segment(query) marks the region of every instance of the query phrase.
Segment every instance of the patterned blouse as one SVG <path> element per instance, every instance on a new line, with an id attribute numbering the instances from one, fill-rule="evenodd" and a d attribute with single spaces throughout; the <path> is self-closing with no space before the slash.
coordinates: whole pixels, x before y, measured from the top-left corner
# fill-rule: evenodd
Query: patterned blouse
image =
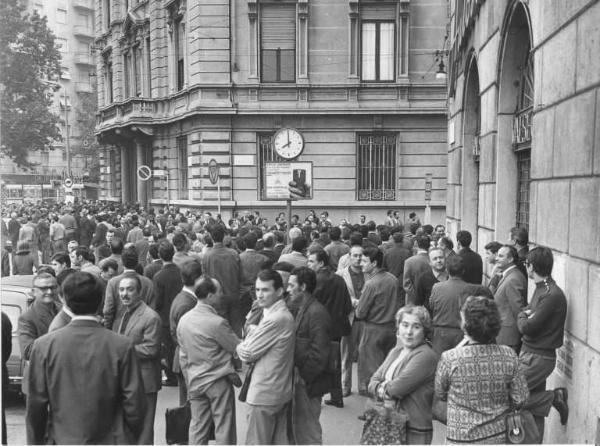
<path id="1" fill-rule="evenodd" d="M 446 434 L 448 443 L 483 443 L 494 444 L 506 442 L 504 418 L 502 414 L 511 407 L 520 407 L 529 396 L 526 380 L 519 366 L 518 358 L 510 347 L 502 345 L 470 343 L 444 352 L 439 360 L 435 381 L 435 396 L 448 401 Z"/>

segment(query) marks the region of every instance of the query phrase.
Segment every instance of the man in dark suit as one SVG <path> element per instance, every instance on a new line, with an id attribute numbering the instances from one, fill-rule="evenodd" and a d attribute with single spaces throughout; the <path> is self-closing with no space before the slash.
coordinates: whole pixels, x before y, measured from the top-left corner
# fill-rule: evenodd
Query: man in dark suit
<path id="1" fill-rule="evenodd" d="M 155 308 L 161 318 L 162 324 L 162 350 L 163 368 L 167 378 L 164 384 L 168 386 L 177 386 L 177 381 L 176 376 L 173 371 L 173 361 L 175 350 L 175 345 L 171 336 L 169 323 L 170 312 L 172 303 L 176 295 L 183 289 L 183 283 L 181 278 L 180 269 L 172 262 L 175 251 L 174 246 L 167 240 L 162 240 L 159 245 L 158 253 L 163 263 L 162 269 L 153 277 Z"/>
<path id="2" fill-rule="evenodd" d="M 384 251 L 383 267 L 386 269 L 398 279 L 399 283 L 402 283 L 404 274 L 406 260 L 411 257 L 411 253 L 404 245 L 404 234 L 400 231 L 398 231 L 393 234 L 392 239 L 393 241 L 389 248 Z M 399 301 L 403 306 L 406 301 L 406 293 L 403 287 L 399 285 L 398 290 L 398 297 Z"/>
<path id="3" fill-rule="evenodd" d="M 99 324 L 95 314 L 102 298 L 102 289 L 96 279 L 90 273 L 76 272 L 68 277 L 62 287 L 67 304 L 75 316 L 70 324 L 36 340 L 31 351 L 30 361 L 29 390 L 26 407 L 27 444 L 135 444 L 142 427 L 146 406 L 140 366 L 131 341 L 106 329 Z"/>
<path id="4" fill-rule="evenodd" d="M 152 280 L 155 274 L 161 270 L 163 265 L 162 261 L 159 256 L 158 251 L 158 243 L 151 243 L 148 249 L 148 252 L 151 262 L 144 267 L 144 276 L 145 276 Z"/>
<path id="5" fill-rule="evenodd" d="M 179 386 L 179 400 L 181 407 L 187 402 L 187 389 L 185 380 L 181 370 L 179 359 L 179 346 L 177 336 L 177 326 L 182 316 L 196 306 L 197 300 L 195 293 L 196 287 L 202 280 L 202 268 L 200 262 L 196 260 L 192 260 L 184 263 L 181 267 L 181 276 L 183 284 L 183 288 L 174 299 L 170 311 L 169 324 L 171 336 L 176 347 L 173 362 L 173 371 L 176 375 Z"/>
<path id="6" fill-rule="evenodd" d="M 457 233 L 457 249 L 458 247 L 457 255 L 460 256 L 463 260 L 465 270 L 464 275 L 464 280 L 469 283 L 479 285 L 482 283 L 483 273 L 483 264 L 481 256 L 470 248 L 472 237 L 469 231 L 464 230 Z"/>
<path id="7" fill-rule="evenodd" d="M 483 286 L 468 283 L 463 279 L 465 271 L 464 260 L 459 255 L 449 257 L 446 262 L 449 279 L 443 282 L 437 283 L 433 286 L 429 302 L 433 327 L 432 346 L 438 354 L 457 346 L 464 336 L 461 326 L 460 310 L 467 297 L 472 295 L 492 297 L 488 289 Z"/>
<path id="8" fill-rule="evenodd" d="M 34 341 L 48 332 L 48 329 L 53 319 L 59 312 L 61 308 L 58 298 L 58 285 L 55 277 L 49 273 L 44 272 L 37 275 L 33 280 L 31 295 L 34 299 L 32 306 L 18 318 L 18 323 L 19 343 L 22 359 L 26 361 L 30 360 L 31 351 Z M 28 382 L 27 379 L 29 372 L 29 363 L 26 362 L 22 384 L 22 392 L 27 395 L 28 391 L 27 386 Z"/>
<path id="9" fill-rule="evenodd" d="M 353 309 L 349 293 L 344 279 L 336 274 L 330 267 L 328 254 L 321 248 L 314 248 L 309 252 L 308 261 L 308 267 L 316 273 L 316 288 L 313 296 L 326 308 L 331 320 L 330 337 L 332 341 L 341 342 L 342 336 L 348 336 L 351 332 L 351 327 L 349 316 Z M 325 404 L 343 408 L 343 397 L 341 377 L 341 350 L 339 349 L 334 353 L 337 355 L 336 368 L 333 375 L 333 380 L 330 393 L 332 399 L 325 400 Z"/>
<path id="10" fill-rule="evenodd" d="M 517 250 L 512 246 L 503 246 L 498 251 L 496 260 L 496 264 L 502 272 L 501 279 L 495 292 L 494 296 L 501 318 L 501 326 L 500 331 L 496 338 L 497 344 L 507 345 L 514 349 L 518 355 L 521 345 L 521 334 L 518 329 L 517 322 L 520 311 L 526 305 L 527 297 L 527 277 L 517 268 L 518 256 Z"/>
<path id="11" fill-rule="evenodd" d="M 157 400 L 157 394 L 161 387 L 160 343 L 161 333 L 161 320 L 158 314 L 143 302 L 141 295 L 141 276 L 129 273 L 121 278 L 118 287 L 119 297 L 125 310 L 122 316 L 113 324 L 113 331 L 127 337 L 133 342 L 136 354 L 140 362 L 147 405 L 147 409 L 138 443 L 146 445 L 154 443 L 154 423 Z"/>
<path id="12" fill-rule="evenodd" d="M 430 246 L 430 237 L 423 235 L 415 237 L 418 250 L 415 255 L 406 259 L 404 266 L 403 280 L 402 284 L 406 294 L 406 303 L 414 303 L 416 298 L 415 291 L 416 277 L 430 269 L 428 250 Z"/>
<path id="13" fill-rule="evenodd" d="M 446 260 L 443 248 L 432 248 L 429 252 L 430 268 L 423 273 L 417 276 L 415 284 L 415 300 L 413 303 L 416 305 L 424 305 L 429 311 L 430 309 L 429 301 L 434 284 L 448 280 L 448 275 L 446 269 Z"/>

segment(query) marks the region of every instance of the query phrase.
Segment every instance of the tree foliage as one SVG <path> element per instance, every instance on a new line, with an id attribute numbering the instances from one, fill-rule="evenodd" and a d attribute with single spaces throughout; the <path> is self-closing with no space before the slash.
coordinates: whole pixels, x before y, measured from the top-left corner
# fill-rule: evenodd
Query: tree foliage
<path id="1" fill-rule="evenodd" d="M 12 159 L 18 166 L 32 168 L 27 156 L 30 151 L 49 148 L 53 142 L 62 140 L 59 125 L 61 118 L 49 110 L 52 103 L 52 92 L 58 88 L 57 81 L 61 73 L 61 56 L 55 42 L 55 36 L 47 25 L 47 20 L 36 13 L 26 15 L 24 4 L 19 0 L 1 0 L 0 5 L 0 68 L 1 126 L 0 130 L 2 155 Z"/>

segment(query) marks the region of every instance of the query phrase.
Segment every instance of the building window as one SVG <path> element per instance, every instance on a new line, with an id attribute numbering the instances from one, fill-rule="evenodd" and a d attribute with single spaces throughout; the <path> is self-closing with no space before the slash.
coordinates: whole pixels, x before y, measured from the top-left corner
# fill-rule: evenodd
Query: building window
<path id="1" fill-rule="evenodd" d="M 56 12 L 56 19 L 57 23 L 62 24 L 66 24 L 67 22 L 67 10 L 62 8 L 58 8 Z"/>
<path id="2" fill-rule="evenodd" d="M 116 154 L 114 150 L 110 150 L 108 153 L 109 157 L 109 166 L 110 172 L 109 170 L 110 192 L 110 196 L 116 197 L 118 193 L 117 187 L 116 174 Z"/>
<path id="3" fill-rule="evenodd" d="M 178 197 L 183 200 L 187 200 L 189 196 L 188 187 L 188 154 L 187 135 L 183 136 L 177 137 L 176 141 L 178 157 L 178 170 L 179 174 L 178 187 Z"/>
<path id="4" fill-rule="evenodd" d="M 259 174 L 259 198 L 262 200 L 266 200 L 266 163 L 284 163 L 288 161 L 279 156 L 275 151 L 273 145 L 273 139 L 274 133 L 261 133 L 257 135 L 258 153 L 260 169 Z"/>
<path id="5" fill-rule="evenodd" d="M 104 30 L 108 30 L 110 26 L 111 15 L 110 2 L 113 0 L 103 0 L 102 4 L 103 6 L 103 20 Z"/>
<path id="6" fill-rule="evenodd" d="M 147 97 L 152 97 L 152 85 L 151 78 L 152 80 L 151 69 L 151 48 L 150 39 L 149 36 L 146 40 L 146 85 Z"/>
<path id="7" fill-rule="evenodd" d="M 260 5 L 260 37 L 261 59 L 261 82 L 295 82 L 296 78 L 296 3 L 266 3 Z"/>
<path id="8" fill-rule="evenodd" d="M 123 67 L 124 94 L 124 98 L 127 98 L 131 96 L 131 85 L 130 87 L 131 79 L 130 71 L 131 65 L 131 52 L 129 51 L 124 54 Z"/>
<path id="9" fill-rule="evenodd" d="M 175 46 L 174 55 L 175 53 L 176 73 L 176 85 L 177 91 L 183 90 L 185 83 L 185 27 L 181 18 L 174 22 L 173 29 L 173 41 Z"/>
<path id="10" fill-rule="evenodd" d="M 111 104 L 113 101 L 113 68 L 111 56 L 112 55 L 108 54 L 104 56 L 104 79 L 105 83 L 104 88 L 104 99 L 105 105 Z"/>
<path id="11" fill-rule="evenodd" d="M 361 21 L 361 77 L 363 81 L 393 81 L 395 77 L 395 21 Z"/>
<path id="12" fill-rule="evenodd" d="M 392 134 L 358 134 L 357 161 L 357 177 L 358 199 L 367 201 L 390 200 L 396 200 L 396 136 Z"/>
<path id="13" fill-rule="evenodd" d="M 134 84 L 134 92 L 136 97 L 142 96 L 142 71 L 143 61 L 142 50 L 141 45 L 137 45 L 133 50 L 133 70 L 134 74 L 133 78 Z"/>

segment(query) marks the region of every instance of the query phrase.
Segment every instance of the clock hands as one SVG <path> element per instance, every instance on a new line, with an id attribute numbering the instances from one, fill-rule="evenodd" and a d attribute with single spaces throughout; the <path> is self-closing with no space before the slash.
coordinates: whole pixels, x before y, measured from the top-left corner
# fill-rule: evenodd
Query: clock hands
<path id="1" fill-rule="evenodd" d="M 288 147 L 290 144 L 289 131 L 286 132 L 287 136 L 287 142 L 286 144 L 281 147 L 283 148 Z"/>

